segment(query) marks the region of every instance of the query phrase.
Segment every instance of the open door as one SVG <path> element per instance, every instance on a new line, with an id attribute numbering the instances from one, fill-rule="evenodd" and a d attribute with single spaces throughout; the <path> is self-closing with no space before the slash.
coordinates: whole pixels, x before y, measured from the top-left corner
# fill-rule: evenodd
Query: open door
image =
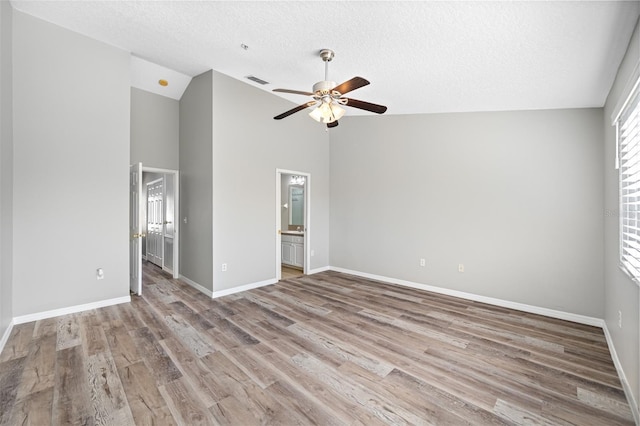
<path id="1" fill-rule="evenodd" d="M 130 166 L 130 289 L 132 293 L 139 295 L 142 293 L 142 249 L 141 240 L 143 236 L 141 232 L 140 197 L 142 189 L 142 163 L 138 163 Z"/>

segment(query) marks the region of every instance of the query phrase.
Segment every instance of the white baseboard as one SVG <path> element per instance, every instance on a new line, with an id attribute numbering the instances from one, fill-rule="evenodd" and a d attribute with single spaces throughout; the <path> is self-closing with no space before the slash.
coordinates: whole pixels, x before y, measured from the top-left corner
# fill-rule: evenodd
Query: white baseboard
<path id="1" fill-rule="evenodd" d="M 5 332 L 0 340 L 0 354 L 1 354 L 8 340 L 14 325 L 14 320 L 12 319 L 9 323 L 9 324 Z"/>
<path id="2" fill-rule="evenodd" d="M 213 293 L 212 290 L 210 290 L 201 285 L 194 281 L 188 278 L 183 275 L 180 275 L 179 280 L 183 282 L 201 292 L 209 297 L 213 297 Z"/>
<path id="3" fill-rule="evenodd" d="M 123 303 L 128 303 L 132 300 L 129 295 L 123 297 L 104 300 L 96 302 L 57 309 L 31 314 L 16 317 L 12 318 L 15 325 L 64 315 L 71 314 Z"/>
<path id="4" fill-rule="evenodd" d="M 203 293 L 209 297 L 213 298 L 217 298 L 253 289 L 261 287 L 268 285 L 274 284 L 278 281 L 275 279 L 271 279 L 263 281 L 248 284 L 223 290 L 216 291 L 212 291 L 206 288 L 192 280 L 186 277 L 181 275 L 179 279 L 185 283 L 189 285 Z"/>
<path id="5" fill-rule="evenodd" d="M 324 266 L 326 267 L 322 267 L 310 270 L 311 271 L 308 271 L 307 275 L 312 275 L 318 273 L 324 272 L 330 270 L 330 267 L 328 266 Z"/>
<path id="6" fill-rule="evenodd" d="M 611 336 L 605 321 L 602 328 L 603 329 L 611 355 L 614 364 L 621 382 L 626 397 L 633 415 L 636 425 L 640 425 L 640 414 L 639 407 L 635 399 L 634 399 L 630 384 L 627 379 L 621 363 L 616 351 L 616 350 Z"/>
<path id="7" fill-rule="evenodd" d="M 248 284 L 232 288 L 213 292 L 212 298 L 216 298 L 225 296 L 241 292 L 246 291 L 265 286 L 277 283 L 278 282 L 275 278 L 267 280 Z"/>
<path id="8" fill-rule="evenodd" d="M 582 324 L 594 326 L 603 328 L 604 320 L 598 318 L 586 316 L 530 305 L 488 297 L 478 295 L 419 283 L 366 273 L 338 267 L 330 267 L 330 270 L 353 275 L 397 285 L 443 294 L 468 300 L 480 302 L 521 311 L 574 322 Z"/>

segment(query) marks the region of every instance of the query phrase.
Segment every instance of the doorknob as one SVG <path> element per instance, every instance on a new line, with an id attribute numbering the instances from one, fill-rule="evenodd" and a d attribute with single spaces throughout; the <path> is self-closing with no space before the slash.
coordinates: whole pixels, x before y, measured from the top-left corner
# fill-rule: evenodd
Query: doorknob
<path id="1" fill-rule="evenodd" d="M 142 238 L 146 236 L 146 234 L 142 233 L 136 233 L 134 234 L 133 234 L 132 238 Z"/>
<path id="2" fill-rule="evenodd" d="M 169 221 L 164 221 L 165 226 L 166 224 L 170 224 L 173 222 Z"/>

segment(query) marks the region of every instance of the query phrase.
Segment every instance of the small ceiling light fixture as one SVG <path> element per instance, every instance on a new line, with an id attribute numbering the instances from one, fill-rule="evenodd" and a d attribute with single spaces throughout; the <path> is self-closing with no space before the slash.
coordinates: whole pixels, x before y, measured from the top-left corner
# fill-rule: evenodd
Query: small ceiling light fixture
<path id="1" fill-rule="evenodd" d="M 164 87 L 168 86 L 168 81 L 164 79 L 160 79 L 158 82 L 158 84 Z"/>
<path id="2" fill-rule="evenodd" d="M 305 183 L 305 177 L 303 176 L 296 175 L 292 175 L 290 180 L 290 184 L 293 185 L 304 185 Z"/>
<path id="3" fill-rule="evenodd" d="M 309 116 L 318 122 L 327 124 L 335 122 L 341 118 L 345 112 L 344 108 L 340 107 L 337 102 L 333 101 L 330 96 L 324 96 L 320 105 L 310 112 Z"/>

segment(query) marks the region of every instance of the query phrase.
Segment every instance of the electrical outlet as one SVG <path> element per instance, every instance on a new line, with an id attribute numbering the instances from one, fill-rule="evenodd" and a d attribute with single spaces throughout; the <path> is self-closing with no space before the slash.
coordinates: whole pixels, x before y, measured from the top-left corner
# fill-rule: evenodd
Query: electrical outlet
<path id="1" fill-rule="evenodd" d="M 97 270 L 96 268 L 96 278 L 97 280 L 101 280 L 104 279 L 104 270 L 102 268 L 98 268 Z"/>
<path id="2" fill-rule="evenodd" d="M 464 266 L 463 264 L 459 264 L 458 267 L 458 271 L 461 273 L 465 272 L 464 271 Z"/>
<path id="3" fill-rule="evenodd" d="M 223 263 L 221 266 L 221 270 L 222 272 L 226 272 L 227 270 L 227 263 Z"/>
<path id="4" fill-rule="evenodd" d="M 619 328 L 622 328 L 622 313 L 620 309 L 618 312 L 618 324 Z"/>
<path id="5" fill-rule="evenodd" d="M 426 265 L 426 259 L 422 258 L 420 260 L 420 265 L 421 267 L 425 267 Z"/>

